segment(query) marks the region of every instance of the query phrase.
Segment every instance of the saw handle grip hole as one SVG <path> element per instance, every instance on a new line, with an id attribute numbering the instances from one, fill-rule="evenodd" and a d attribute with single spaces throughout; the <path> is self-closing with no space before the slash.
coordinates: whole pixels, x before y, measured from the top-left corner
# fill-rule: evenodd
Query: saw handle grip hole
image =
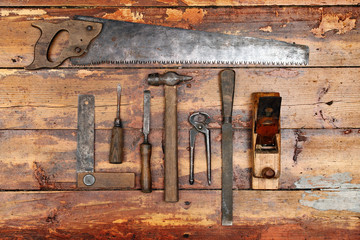
<path id="1" fill-rule="evenodd" d="M 59 30 L 52 39 L 48 47 L 47 53 L 47 57 L 48 61 L 53 62 L 55 62 L 57 59 L 61 54 L 68 46 L 69 45 L 69 41 L 70 35 L 68 31 L 64 30 Z M 78 49 L 75 49 L 75 51 L 78 51 Z"/>

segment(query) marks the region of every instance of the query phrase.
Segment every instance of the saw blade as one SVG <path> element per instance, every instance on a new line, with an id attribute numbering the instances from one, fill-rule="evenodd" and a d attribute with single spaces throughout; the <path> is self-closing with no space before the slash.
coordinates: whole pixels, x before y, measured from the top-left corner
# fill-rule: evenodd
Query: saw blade
<path id="1" fill-rule="evenodd" d="M 75 16 L 76 20 L 88 21 L 102 23 L 103 27 L 101 32 L 97 38 L 91 42 L 87 53 L 81 57 L 77 57 L 71 58 L 71 62 L 76 65 L 83 65 L 107 63 L 122 64 L 219 64 L 244 65 L 304 65 L 308 64 L 309 54 L 309 50 L 308 46 L 289 43 L 275 40 L 247 37 L 217 33 L 183 29 L 160 26 L 103 19 L 85 16 Z"/>

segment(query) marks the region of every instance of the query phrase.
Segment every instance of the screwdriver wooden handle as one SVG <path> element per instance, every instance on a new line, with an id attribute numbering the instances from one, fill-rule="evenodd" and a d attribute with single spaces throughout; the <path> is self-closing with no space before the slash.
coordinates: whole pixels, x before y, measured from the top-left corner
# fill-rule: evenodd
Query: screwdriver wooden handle
<path id="1" fill-rule="evenodd" d="M 141 178 L 140 180 L 142 192 L 147 193 L 153 192 L 152 191 L 152 183 L 151 172 L 150 163 L 152 147 L 151 144 L 147 143 L 143 143 L 140 145 L 141 161 Z"/>
<path id="2" fill-rule="evenodd" d="M 111 142 L 110 149 L 109 162 L 113 164 L 119 164 L 123 162 L 123 128 L 120 127 L 115 125 L 112 129 Z"/>

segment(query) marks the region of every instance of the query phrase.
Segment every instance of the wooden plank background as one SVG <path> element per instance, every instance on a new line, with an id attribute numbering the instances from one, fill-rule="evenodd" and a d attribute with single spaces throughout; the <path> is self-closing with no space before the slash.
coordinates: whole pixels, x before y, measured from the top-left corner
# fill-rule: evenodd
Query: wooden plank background
<path id="1" fill-rule="evenodd" d="M 348 0 L 300 1 L 271 0 L 257 1 L 215 1 L 211 0 L 193 1 L 185 0 L 123 1 L 81 0 L 77 1 L 5 0 L 0 2 L 0 118 L 0 238 L 9 239 L 75 238 L 84 239 L 180 239 L 360 239 L 360 113 L 360 66 L 359 1 Z M 32 62 L 34 45 L 41 33 L 38 29 L 31 27 L 31 23 L 44 20 L 54 22 L 70 19 L 76 14 L 119 20 L 254 37 L 268 38 L 308 45 L 310 49 L 310 61 L 308 66 L 294 67 L 275 67 L 234 66 L 237 78 L 234 109 L 234 227 L 222 227 L 220 223 L 221 173 L 221 105 L 218 84 L 219 73 L 225 66 L 177 65 L 162 66 L 158 65 L 129 66 L 123 65 L 72 66 L 67 60 L 59 69 L 30 71 L 22 69 Z M 250 160 L 251 92 L 278 91 L 283 98 L 281 114 L 282 138 L 282 171 L 279 191 L 254 191 L 250 189 L 251 165 Z M 96 128 L 95 165 L 96 171 L 134 172 L 136 176 L 136 188 L 129 190 L 99 191 L 79 191 L 76 187 L 76 155 L 77 99 L 79 94 L 95 94 L 95 122 Z M 163 202 L 163 88 L 146 86 L 145 78 L 150 73 L 170 70 L 193 76 L 193 81 L 178 87 L 179 163 L 180 201 L 174 204 Z M 196 111 L 205 111 L 211 115 L 212 163 L 213 185 L 207 186 L 203 137 L 198 137 L 196 143 L 195 184 L 189 186 L 189 115 Z M 141 133 L 142 119 L 142 92 L 146 89 L 151 90 L 151 128 L 150 141 L 153 145 L 152 168 L 154 192 L 149 195 L 139 192 L 140 165 L 139 144 L 144 140 Z M 125 163 L 113 166 L 107 162 L 111 129 L 115 115 L 116 86 L 119 82 L 123 87 L 121 113 L 125 129 Z M 59 39 L 50 56 L 56 58 L 67 40 Z"/>

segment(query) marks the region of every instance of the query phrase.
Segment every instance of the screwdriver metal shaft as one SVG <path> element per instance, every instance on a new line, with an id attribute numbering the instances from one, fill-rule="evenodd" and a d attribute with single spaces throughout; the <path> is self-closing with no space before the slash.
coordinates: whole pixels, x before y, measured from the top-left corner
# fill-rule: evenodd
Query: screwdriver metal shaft
<path id="1" fill-rule="evenodd" d="M 118 84 L 117 89 L 117 110 L 116 117 L 114 121 L 114 125 L 112 129 L 109 160 L 110 163 L 117 164 L 122 163 L 123 159 L 123 130 L 120 115 L 121 92 L 121 86 L 122 85 Z"/>

